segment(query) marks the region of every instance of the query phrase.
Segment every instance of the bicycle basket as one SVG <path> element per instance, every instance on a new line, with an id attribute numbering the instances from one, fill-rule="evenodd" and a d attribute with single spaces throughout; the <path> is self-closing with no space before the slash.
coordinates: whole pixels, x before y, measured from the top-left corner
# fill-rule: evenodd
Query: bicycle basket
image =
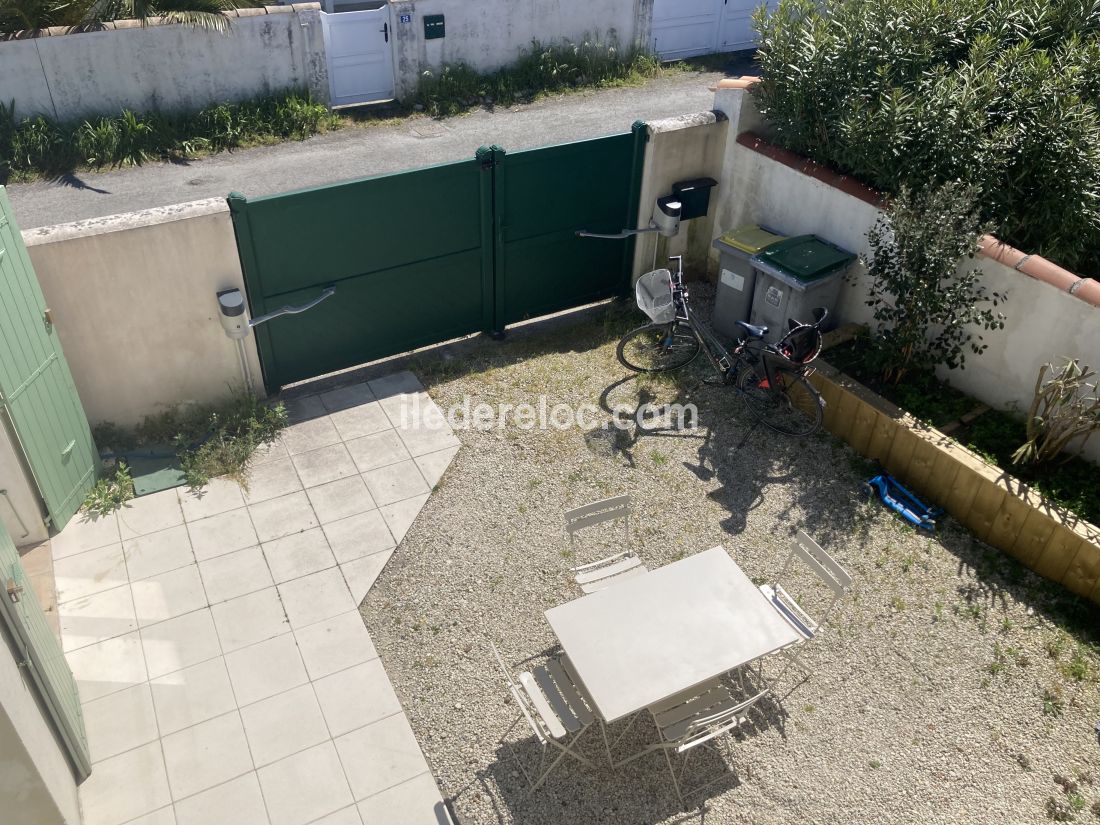
<path id="1" fill-rule="evenodd" d="M 800 324 L 791 329 L 776 345 L 777 350 L 790 361 L 801 364 L 808 364 L 818 356 L 822 347 L 822 334 L 816 325 Z"/>
<path id="2" fill-rule="evenodd" d="M 675 310 L 672 287 L 671 274 L 668 269 L 660 269 L 643 274 L 638 280 L 635 288 L 638 307 L 655 323 L 670 323 L 675 320 Z"/>

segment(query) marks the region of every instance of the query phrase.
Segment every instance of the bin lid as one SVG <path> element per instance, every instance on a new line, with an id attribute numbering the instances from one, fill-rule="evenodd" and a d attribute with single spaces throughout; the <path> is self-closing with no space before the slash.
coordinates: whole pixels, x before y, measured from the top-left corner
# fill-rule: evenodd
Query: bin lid
<path id="1" fill-rule="evenodd" d="M 813 235 L 804 235 L 786 239 L 772 245 L 761 251 L 753 257 L 753 262 L 768 266 L 802 282 L 808 282 L 817 280 L 846 267 L 855 259 L 855 255 Z"/>
<path id="2" fill-rule="evenodd" d="M 731 230 L 723 235 L 713 243 L 716 248 L 720 248 L 724 245 L 752 255 L 779 241 L 785 240 L 786 236 L 779 235 L 762 228 L 754 224 L 746 224 Z"/>

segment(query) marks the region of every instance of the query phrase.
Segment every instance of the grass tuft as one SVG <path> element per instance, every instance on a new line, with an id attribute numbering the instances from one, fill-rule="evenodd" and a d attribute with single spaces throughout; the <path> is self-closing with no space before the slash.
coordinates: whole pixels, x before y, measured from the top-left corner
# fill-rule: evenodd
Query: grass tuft
<path id="1" fill-rule="evenodd" d="M 60 176 L 82 168 L 137 166 L 151 160 L 187 159 L 206 154 L 293 139 L 301 139 L 341 127 L 345 121 L 305 95 L 293 91 L 250 101 L 212 105 L 192 114 L 178 115 L 155 112 L 139 114 L 124 109 L 117 115 L 97 117 L 81 121 L 60 123 L 41 115 L 18 117 L 14 101 L 6 105 L 0 102 L 0 183 Z"/>
<path id="2" fill-rule="evenodd" d="M 666 70 L 656 56 L 637 50 L 622 52 L 614 45 L 596 41 L 548 47 L 534 40 L 516 63 L 492 73 L 481 74 L 467 64 L 447 65 L 437 72 L 428 71 L 423 74 L 416 95 L 416 103 L 434 117 L 451 116 L 483 106 L 508 106 L 537 99 L 543 95 L 560 93 L 578 89 L 639 85 L 668 71 L 678 71 L 678 68 Z"/>

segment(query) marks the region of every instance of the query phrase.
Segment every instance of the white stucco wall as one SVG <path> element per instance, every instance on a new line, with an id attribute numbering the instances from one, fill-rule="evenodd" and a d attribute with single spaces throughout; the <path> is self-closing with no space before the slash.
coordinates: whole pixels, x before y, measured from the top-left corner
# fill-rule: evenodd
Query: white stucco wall
<path id="1" fill-rule="evenodd" d="M 437 71 L 445 65 L 464 63 L 481 72 L 489 72 L 511 63 L 535 40 L 544 45 L 597 40 L 603 43 L 612 42 L 625 49 L 647 41 L 653 0 L 441 0 L 390 0 L 395 72 L 398 99 L 406 98 L 416 87 L 422 72 L 429 70 Z M 444 14 L 447 35 L 442 39 L 425 40 L 423 16 Z M 411 22 L 401 23 L 401 15 L 411 15 Z"/>
<path id="2" fill-rule="evenodd" d="M 81 819 L 75 782 L 65 754 L 41 708 L 32 683 L 16 665 L 6 628 L 0 625 L 0 813 L 0 820 L 6 825 L 80 825 Z"/>
<path id="3" fill-rule="evenodd" d="M 717 180 L 720 174 L 729 124 L 709 111 L 648 123 L 648 138 L 636 227 L 646 227 L 651 220 L 657 198 L 672 194 L 674 182 L 709 177 Z M 682 222 L 680 234 L 668 240 L 656 234 L 645 234 L 638 237 L 635 254 L 635 277 L 654 268 L 666 268 L 668 255 L 684 255 L 685 274 L 689 277 L 700 277 L 706 274 L 714 217 L 721 199 L 719 191 L 713 188 L 708 216 Z"/>
<path id="4" fill-rule="evenodd" d="M 982 333 L 989 348 L 982 356 L 968 354 L 965 370 L 941 370 L 942 379 L 994 408 L 1026 410 L 1032 401 L 1038 369 L 1044 363 L 1074 356 L 1095 367 L 1100 367 L 1100 307 L 988 257 L 979 256 L 963 265 L 981 267 L 985 289 L 1006 294 L 1006 329 Z M 760 122 L 748 92 L 740 89 L 718 89 L 715 108 L 728 114 L 730 121 L 713 232 L 715 237 L 746 222 L 764 225 L 786 235 L 815 234 L 863 257 L 871 253 L 866 234 L 881 213 L 877 206 L 736 142 L 738 133 L 760 130 Z M 835 314 L 841 322 L 872 323 L 871 311 L 864 303 L 867 292 L 866 271 L 856 264 L 856 280 L 842 288 Z M 1085 454 L 1100 462 L 1100 440 L 1089 442 Z"/>
<path id="5" fill-rule="evenodd" d="M 328 76 L 318 3 L 239 10 L 231 19 L 229 33 L 222 34 L 176 25 L 153 25 L 75 34 L 57 34 L 25 40 L 0 41 L 0 101 L 15 101 L 17 116 L 43 113 L 60 120 L 115 113 L 125 108 L 135 111 L 192 111 L 214 103 L 240 100 L 291 89 L 308 89 L 317 100 L 328 101 Z"/>
<path id="6" fill-rule="evenodd" d="M 225 395 L 231 387 L 245 384 L 236 343 L 226 337 L 219 321 L 216 291 L 244 287 L 228 205 L 220 198 L 23 232 L 23 237 L 59 335 L 87 416 L 93 424 L 104 421 L 130 425 L 168 405 L 215 400 Z M 253 335 L 244 340 L 255 392 L 264 393 Z"/>

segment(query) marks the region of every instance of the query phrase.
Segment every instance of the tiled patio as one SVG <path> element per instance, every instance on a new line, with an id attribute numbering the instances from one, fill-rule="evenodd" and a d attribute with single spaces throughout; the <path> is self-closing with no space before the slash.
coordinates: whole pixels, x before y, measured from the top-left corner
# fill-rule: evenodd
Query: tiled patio
<path id="1" fill-rule="evenodd" d="M 79 684 L 94 766 L 80 792 L 86 825 L 350 825 L 447 823 L 437 788 L 357 608 L 458 450 L 458 441 L 410 372 L 292 401 L 292 427 L 255 462 L 246 491 L 233 481 L 215 480 L 198 494 L 175 489 L 134 500 L 111 517 L 88 521 L 78 517 L 51 542 L 61 631 L 65 653 Z M 402 423 L 401 405 L 419 395 L 421 418 Z"/>

